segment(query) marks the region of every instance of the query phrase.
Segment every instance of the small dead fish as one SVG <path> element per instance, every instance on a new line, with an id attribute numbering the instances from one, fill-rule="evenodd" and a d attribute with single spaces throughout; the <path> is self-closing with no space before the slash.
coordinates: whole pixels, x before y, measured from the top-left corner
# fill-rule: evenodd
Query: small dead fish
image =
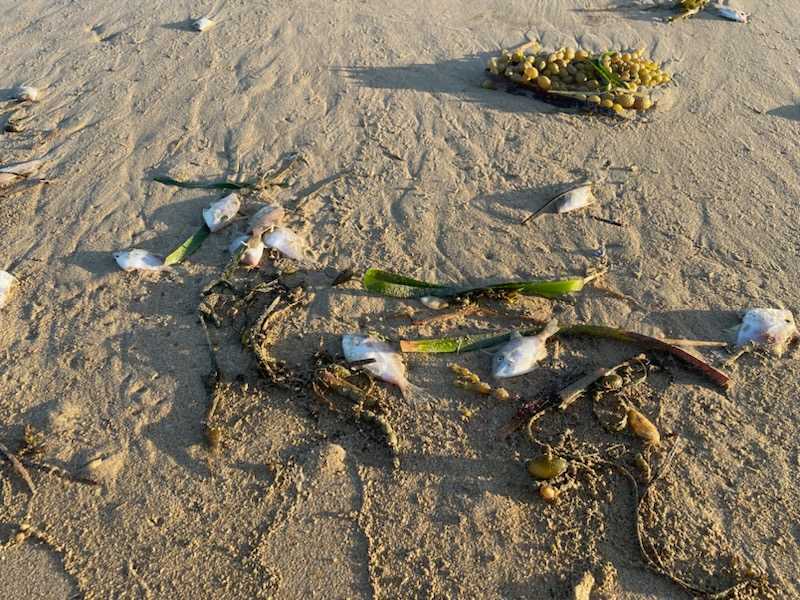
<path id="1" fill-rule="evenodd" d="M 307 260 L 313 257 L 309 248 L 305 241 L 296 233 L 284 227 L 278 227 L 263 236 L 263 243 L 268 247 L 277 250 L 289 258 L 300 261 Z"/>
<path id="2" fill-rule="evenodd" d="M 559 327 L 556 319 L 552 319 L 539 334 L 532 336 L 522 336 L 517 332 L 513 333 L 511 339 L 498 349 L 493 358 L 492 372 L 495 378 L 506 378 L 518 376 L 528 373 L 534 369 L 537 363 L 547 356 L 546 341 L 558 331 Z"/>
<path id="3" fill-rule="evenodd" d="M 715 7 L 719 15 L 726 19 L 733 21 L 744 23 L 748 23 L 749 21 L 750 14 L 744 12 L 718 3 Z"/>
<path id="4" fill-rule="evenodd" d="M 14 289 L 18 283 L 18 280 L 12 275 L 6 271 L 0 269 L 0 308 L 3 308 L 8 302 Z"/>
<path id="5" fill-rule="evenodd" d="M 740 347 L 750 343 L 761 345 L 771 346 L 776 354 L 782 354 L 789 342 L 798 336 L 798 330 L 792 313 L 788 310 L 776 309 L 750 309 L 745 314 L 737 335 L 736 345 Z"/>
<path id="6" fill-rule="evenodd" d="M 531 213 L 520 222 L 520 224 L 525 224 L 541 215 L 551 205 L 555 206 L 556 212 L 560 214 L 580 209 L 595 202 L 597 198 L 593 195 L 592 188 L 592 184 L 589 183 L 564 192 L 553 198 L 538 209 Z"/>
<path id="7" fill-rule="evenodd" d="M 214 202 L 208 207 L 203 210 L 203 217 L 206 224 L 211 232 L 218 231 L 227 225 L 237 214 L 241 206 L 241 202 L 238 196 L 234 193 L 224 197 Z"/>
<path id="8" fill-rule="evenodd" d="M 278 206 L 268 205 L 258 210 L 250 219 L 248 224 L 250 232 L 254 235 L 261 235 L 267 230 L 280 224 L 284 218 L 285 212 L 283 208 Z"/>
<path id="9" fill-rule="evenodd" d="M 342 347 L 346 361 L 351 363 L 371 359 L 375 362 L 364 365 L 365 369 L 383 381 L 397 386 L 404 397 L 408 398 L 412 387 L 406 376 L 406 369 L 399 354 L 390 345 L 383 341 L 373 337 L 353 334 L 342 336 Z"/>
<path id="10" fill-rule="evenodd" d="M 204 16 L 196 20 L 191 24 L 194 30 L 199 32 L 203 32 L 209 29 L 215 25 L 215 21 L 208 17 Z"/>
<path id="11" fill-rule="evenodd" d="M 162 257 L 153 254 L 148 251 L 139 249 L 133 249 L 126 251 L 121 251 L 113 252 L 112 255 L 119 266 L 125 271 L 134 271 L 138 270 L 145 271 L 160 271 L 169 270 L 169 267 L 165 265 Z"/>
<path id="12" fill-rule="evenodd" d="M 433 310 L 441 310 L 446 308 L 450 305 L 443 299 L 438 297 L 432 296 L 424 296 L 419 298 L 420 302 L 425 306 Z"/>
<path id="13" fill-rule="evenodd" d="M 39 100 L 41 92 L 38 88 L 27 85 L 23 85 L 14 90 L 14 99 L 20 102 L 35 102 Z"/>
<path id="14" fill-rule="evenodd" d="M 580 209 L 596 202 L 596 198 L 593 193 L 591 184 L 586 184 L 563 193 L 554 199 L 556 210 L 559 214 L 565 213 Z"/>

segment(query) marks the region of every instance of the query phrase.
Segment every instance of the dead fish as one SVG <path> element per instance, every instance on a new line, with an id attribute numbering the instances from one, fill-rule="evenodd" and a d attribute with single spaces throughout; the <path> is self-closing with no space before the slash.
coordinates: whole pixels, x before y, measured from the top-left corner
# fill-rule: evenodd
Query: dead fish
<path id="1" fill-rule="evenodd" d="M 211 232 L 216 232 L 224 227 L 235 217 L 239 210 L 241 205 L 241 201 L 237 195 L 233 193 L 214 202 L 208 207 L 203 210 L 203 217 L 206 224 Z"/>
<path id="2" fill-rule="evenodd" d="M 750 14 L 744 12 L 718 3 L 715 7 L 719 15 L 726 19 L 733 21 L 744 23 L 748 23 L 749 21 Z"/>
<path id="3" fill-rule="evenodd" d="M 419 298 L 420 302 L 425 306 L 433 310 L 441 310 L 446 308 L 450 305 L 443 299 L 438 297 L 432 296 L 424 296 Z"/>
<path id="4" fill-rule="evenodd" d="M 520 224 L 525 224 L 541 215 L 549 206 L 555 205 L 556 212 L 560 214 L 580 209 L 595 202 L 596 198 L 592 191 L 592 184 L 588 183 L 564 192 L 553 198 L 537 210 L 531 213 L 520 222 Z"/>
<path id="5" fill-rule="evenodd" d="M 353 334 L 342 336 L 342 347 L 345 358 L 348 362 L 356 362 L 371 359 L 375 361 L 365 365 L 364 369 L 368 371 L 383 381 L 397 386 L 404 397 L 409 397 L 412 387 L 406 376 L 406 369 L 399 354 L 387 343 L 374 337 Z"/>
<path id="6" fill-rule="evenodd" d="M 34 174 L 40 169 L 43 164 L 43 160 L 31 160 L 13 165 L 0 168 L 0 187 L 5 187 L 30 176 Z"/>
<path id="7" fill-rule="evenodd" d="M 494 378 L 508 378 L 525 374 L 533 370 L 538 362 L 544 358 L 547 354 L 545 342 L 559 330 L 557 319 L 552 319 L 539 334 L 532 336 L 523 336 L 517 332 L 513 333 L 511 339 L 498 349 L 493 358 L 492 370 Z"/>
<path id="8" fill-rule="evenodd" d="M 145 250 L 136 249 L 125 251 L 121 251 L 113 252 L 112 255 L 119 266 L 125 271 L 134 271 L 138 270 L 145 271 L 160 271 L 169 270 L 169 267 L 164 264 L 164 259 Z"/>
<path id="9" fill-rule="evenodd" d="M 289 258 L 300 261 L 307 260 L 313 257 L 309 248 L 305 241 L 296 233 L 284 227 L 278 227 L 263 236 L 263 243 L 268 247 L 277 250 Z"/>
<path id="10" fill-rule="evenodd" d="M 583 208 L 595 202 L 596 198 L 593 193 L 591 184 L 586 184 L 563 193 L 554 199 L 556 210 L 559 214 L 569 212 Z"/>
<path id="11" fill-rule="evenodd" d="M 208 17 L 204 16 L 196 20 L 191 24 L 194 30 L 199 32 L 203 32 L 209 29 L 215 25 L 215 21 Z"/>
<path id="12" fill-rule="evenodd" d="M 798 336 L 798 330 L 792 313 L 788 310 L 776 309 L 750 309 L 745 313 L 737 335 L 736 345 L 740 347 L 750 343 L 761 345 L 771 346 L 777 354 L 782 354 L 787 344 Z"/>
<path id="13" fill-rule="evenodd" d="M 14 99 L 20 102 L 35 102 L 39 100 L 41 93 L 39 89 L 33 86 L 23 85 L 14 90 Z"/>
<path id="14" fill-rule="evenodd" d="M 285 212 L 283 208 L 278 206 L 268 205 L 258 210 L 249 220 L 249 226 L 250 232 L 254 235 L 262 235 L 266 230 L 276 226 L 282 222 Z"/>
<path id="15" fill-rule="evenodd" d="M 8 302 L 13 290 L 18 283 L 18 280 L 12 275 L 6 271 L 0 269 L 0 308 L 3 308 Z"/>

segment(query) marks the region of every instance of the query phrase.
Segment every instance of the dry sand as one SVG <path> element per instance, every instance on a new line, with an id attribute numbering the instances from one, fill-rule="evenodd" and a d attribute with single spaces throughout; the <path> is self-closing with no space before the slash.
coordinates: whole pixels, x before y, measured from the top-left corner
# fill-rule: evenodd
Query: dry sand
<path id="1" fill-rule="evenodd" d="M 0 164 L 44 156 L 49 185 L 26 185 L 0 195 L 0 268 L 12 267 L 23 286 L 0 315 L 0 440 L 15 449 L 26 423 L 46 433 L 47 459 L 77 473 L 83 464 L 103 486 L 87 487 L 34 471 L 38 492 L 31 521 L 52 543 L 30 541 L 0 550 L 2 598 L 566 598 L 588 570 L 599 580 L 593 598 L 685 598 L 684 591 L 646 568 L 632 539 L 632 494 L 625 479 L 611 472 L 594 484 L 585 479 L 555 507 L 541 503 L 523 465 L 534 452 L 523 436 L 495 439 L 515 408 L 452 388 L 445 358 L 410 357 L 410 378 L 436 400 L 413 403 L 389 394 L 390 413 L 403 443 L 399 470 L 372 431 L 306 397 L 267 388 L 231 326 L 210 329 L 230 391 L 220 414 L 226 433 L 222 450 L 210 456 L 201 436 L 210 361 L 196 313 L 202 288 L 222 270 L 234 226 L 210 238 L 192 259 L 169 274 L 149 276 L 119 272 L 110 252 L 133 246 L 164 253 L 191 234 L 215 192 L 170 188 L 152 182 L 154 173 L 193 178 L 249 176 L 300 150 L 309 164 L 273 199 L 293 208 L 299 196 L 327 183 L 290 222 L 313 242 L 321 260 L 304 278 L 314 299 L 276 329 L 276 356 L 304 366 L 319 343 L 334 352 L 341 332 L 372 329 L 394 337 L 450 331 L 455 323 L 418 328 L 383 316 L 403 303 L 366 296 L 356 286 L 329 287 L 338 269 L 377 266 L 437 280 L 474 281 L 580 273 L 593 264 L 592 251 L 605 243 L 612 269 L 607 282 L 642 306 L 592 289 L 568 302 L 526 301 L 521 308 L 542 319 L 553 312 L 564 322 L 603 322 L 652 334 L 717 340 L 752 305 L 800 309 L 797 147 L 800 140 L 799 11 L 796 0 L 740 0 L 736 5 L 756 15 L 747 27 L 706 16 L 673 26 L 653 21 L 656 13 L 600 0 L 248 2 L 218 0 L 216 7 L 185 1 L 4 0 L 0 26 L 0 94 L 23 82 L 45 88 L 43 101 L 26 107 L 27 131 L 0 135 Z M 744 597 L 798 597 L 800 373 L 796 351 L 780 359 L 745 355 L 732 370 L 736 387 L 726 397 L 671 361 L 637 399 L 664 432 L 675 432 L 686 443 L 660 493 L 653 531 L 675 568 L 690 579 L 722 587 L 733 554 L 768 577 L 771 588 Z M 643 122 L 625 123 L 561 112 L 529 98 L 480 88 L 485 57 L 521 42 L 538 36 L 546 47 L 580 44 L 592 48 L 643 46 L 677 75 L 674 107 Z M 527 394 L 566 382 L 583 371 L 629 355 L 631 349 L 600 341 L 569 341 L 542 368 L 508 387 Z M 626 222 L 624 229 L 600 223 L 583 214 L 516 224 L 561 186 L 586 176 L 604 179 L 594 213 Z M 604 434 L 584 401 L 566 415 L 543 421 L 540 435 L 552 441 L 567 427 L 582 441 L 638 445 L 630 436 Z M 27 492 L 10 468 L 2 466 L 0 540 L 11 538 L 24 514 Z M 188 31 L 187 22 L 211 7 L 218 25 L 203 34 Z M 462 361 L 488 378 L 488 355 L 476 352 Z M 479 318 L 455 322 L 470 331 L 510 325 Z M 16 106 L 0 110 L 1 126 Z M 256 280 L 275 271 L 268 261 Z"/>

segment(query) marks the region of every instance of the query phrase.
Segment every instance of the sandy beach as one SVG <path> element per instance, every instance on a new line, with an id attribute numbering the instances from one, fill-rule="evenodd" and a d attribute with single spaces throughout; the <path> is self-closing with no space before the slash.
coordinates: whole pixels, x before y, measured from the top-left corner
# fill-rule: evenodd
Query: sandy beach
<path id="1" fill-rule="evenodd" d="M 374 332 L 395 340 L 506 330 L 544 322 L 604 324 L 657 337 L 728 341 L 748 308 L 800 309 L 800 170 L 800 8 L 795 0 L 736 0 L 736 7 L 754 14 L 747 25 L 705 14 L 669 25 L 651 2 L 569 0 L 248 2 L 0 0 L 0 165 L 42 158 L 40 176 L 0 190 L 0 264 L 21 282 L 0 314 L 0 443 L 17 453 L 27 426 L 41 434 L 41 460 L 94 485 L 33 469 L 34 496 L 7 460 L 0 460 L 0 595 L 4 600 L 86 598 L 568 599 L 587 571 L 596 579 L 590 599 L 689 599 L 692 594 L 646 565 L 636 541 L 634 489 L 622 473 L 608 466 L 577 474 L 553 505 L 542 501 L 525 463 L 538 453 L 522 430 L 499 436 L 521 405 L 456 388 L 447 365 L 454 360 L 490 381 L 491 356 L 486 350 L 455 356 L 405 355 L 414 393 L 405 398 L 393 387 L 378 383 L 379 402 L 400 440 L 394 454 L 373 427 L 352 417 L 345 401 L 312 394 L 313 354 L 340 355 L 342 334 Z M 669 569 L 695 584 L 718 590 L 751 576 L 735 598 L 800 598 L 800 402 L 800 351 L 795 345 L 782 355 L 750 352 L 724 368 L 734 383 L 726 393 L 664 354 L 652 354 L 656 369 L 631 397 L 664 436 L 653 464 L 679 449 L 649 502 L 646 528 Z M 627 49 L 641 47 L 673 75 L 668 102 L 632 122 L 558 108 L 525 95 L 482 87 L 488 57 L 534 38 L 545 48 Z M 372 266 L 429 281 L 477 283 L 581 275 L 598 266 L 600 254 L 610 269 L 602 283 L 564 299 L 522 298 L 501 315 L 484 313 L 427 321 L 438 314 L 419 303 L 368 294 L 356 279 Z M 244 194 L 241 216 L 167 273 L 122 272 L 111 253 L 134 247 L 165 255 L 202 226 L 202 209 L 226 192 L 161 185 L 153 176 L 203 180 L 255 178 L 299 155 L 284 185 Z M 228 244 L 264 201 L 285 207 L 287 225 L 307 240 L 315 255 L 314 265 L 265 256 L 261 267 L 203 294 L 231 260 Z M 560 389 L 591 369 L 614 365 L 636 353 L 628 344 L 589 338 L 564 338 L 531 374 L 509 380 L 505 388 L 526 400 Z M 600 428 L 589 399 L 541 418 L 537 431 L 543 443 L 583 452 L 616 446 L 625 465 L 644 449 L 637 437 Z M 271 352 L 297 380 L 274 386 L 243 340 L 274 291 L 241 292 L 280 275 L 280 289 L 295 290 L 297 303 L 268 324 Z M 197 310 L 213 301 L 221 321 L 207 327 L 218 367 L 220 446 L 211 450 L 204 435 L 212 360 Z M 598 203 L 588 210 L 519 222 L 569 185 L 593 179 Z M 26 83 L 42 90 L 36 103 L 10 103 L 14 88 Z M 698 349 L 719 368 L 730 356 L 725 349 Z M 192 19 L 211 14 L 217 23 L 202 33 L 191 30 Z M 353 269 L 356 280 L 332 286 L 342 270 Z"/>

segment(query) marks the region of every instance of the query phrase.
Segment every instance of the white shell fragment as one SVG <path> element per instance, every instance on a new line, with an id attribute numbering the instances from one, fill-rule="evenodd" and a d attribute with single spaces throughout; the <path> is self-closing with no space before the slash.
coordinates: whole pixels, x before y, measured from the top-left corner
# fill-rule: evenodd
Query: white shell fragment
<path id="1" fill-rule="evenodd" d="M 788 310 L 776 309 L 750 309 L 745 314 L 737 335 L 736 346 L 743 346 L 749 343 L 770 346 L 776 354 L 782 354 L 788 343 L 798 336 L 798 330 L 792 313 Z"/>
<path id="2" fill-rule="evenodd" d="M 266 205 L 253 214 L 248 223 L 250 232 L 254 235 L 259 235 L 263 233 L 267 230 L 280 224 L 284 218 L 285 212 L 282 207 L 270 205 Z"/>
<path id="3" fill-rule="evenodd" d="M 399 354 L 390 345 L 383 341 L 369 336 L 357 335 L 342 335 L 342 347 L 345 358 L 349 363 L 371 359 L 375 362 L 364 365 L 364 369 L 386 382 L 397 386 L 405 398 L 410 391 L 411 387 L 406 377 L 406 369 Z"/>
<path id="4" fill-rule="evenodd" d="M 14 91 L 14 99 L 20 102 L 36 102 L 40 97 L 41 93 L 39 89 L 35 87 L 27 85 L 22 85 Z"/>
<path id="5" fill-rule="evenodd" d="M 493 358 L 492 370 L 494 378 L 508 378 L 525 374 L 533 370 L 538 362 L 547 356 L 547 351 L 545 342 L 559 330 L 557 319 L 552 319 L 540 333 L 534 336 L 522 336 L 518 333 L 514 334 L 511 339 L 498 349 Z"/>
<path id="6" fill-rule="evenodd" d="M 0 269 L 0 308 L 3 308 L 8 302 L 12 293 L 13 289 L 18 283 L 17 279 L 12 275 L 6 271 Z"/>
<path id="7" fill-rule="evenodd" d="M 305 241 L 298 235 L 294 232 L 284 227 L 279 227 L 263 236 L 263 243 L 268 247 L 277 250 L 289 258 L 300 261 L 307 260 L 313 257 L 309 248 Z"/>
<path id="8" fill-rule="evenodd" d="M 125 251 L 118 251 L 113 253 L 113 257 L 123 271 L 158 271 L 169 270 L 169 267 L 164 264 L 164 259 L 145 250 L 136 249 Z"/>
<path id="9" fill-rule="evenodd" d="M 750 14 L 744 12 L 718 3 L 715 7 L 719 15 L 726 19 L 733 21 L 744 23 L 748 23 L 749 21 Z"/>
<path id="10" fill-rule="evenodd" d="M 209 29 L 215 25 L 215 21 L 208 17 L 204 16 L 194 21 L 192 25 L 195 30 L 199 32 L 203 32 Z"/>
<path id="11" fill-rule="evenodd" d="M 210 206 L 203 210 L 203 217 L 206 224 L 211 232 L 218 231 L 227 225 L 237 214 L 241 206 L 241 202 L 238 196 L 234 193 L 224 197 L 212 203 Z"/>
<path id="12" fill-rule="evenodd" d="M 583 208 L 595 202 L 596 198 L 593 193 L 591 184 L 587 184 L 565 192 L 554 199 L 556 211 L 561 214 L 569 212 Z"/>
<path id="13" fill-rule="evenodd" d="M 438 297 L 432 296 L 424 296 L 419 298 L 420 302 L 425 306 L 433 310 L 441 310 L 446 308 L 450 305 L 443 299 Z"/>

